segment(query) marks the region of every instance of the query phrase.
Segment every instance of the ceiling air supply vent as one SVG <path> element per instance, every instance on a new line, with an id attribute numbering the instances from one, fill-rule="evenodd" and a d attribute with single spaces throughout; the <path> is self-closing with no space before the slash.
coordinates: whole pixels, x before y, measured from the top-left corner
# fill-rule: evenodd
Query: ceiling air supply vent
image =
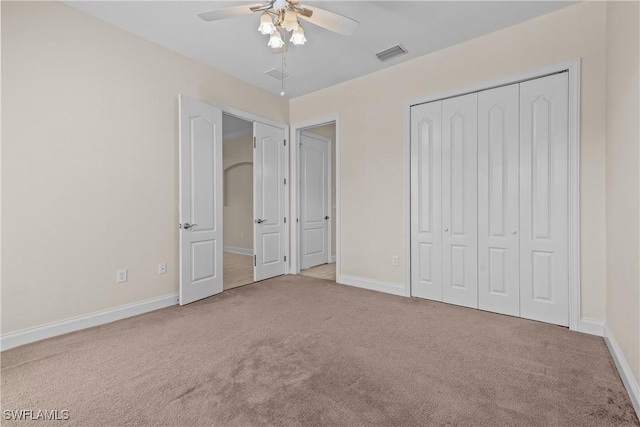
<path id="1" fill-rule="evenodd" d="M 265 71 L 265 74 L 270 76 L 277 80 L 281 80 L 286 81 L 294 77 L 288 73 L 277 68 L 272 68 L 272 69 Z"/>
<path id="2" fill-rule="evenodd" d="M 398 44 L 398 45 L 393 46 L 375 54 L 379 60 L 383 62 L 391 59 L 397 56 L 403 55 L 408 53 L 407 49 L 402 46 L 403 45 Z"/>

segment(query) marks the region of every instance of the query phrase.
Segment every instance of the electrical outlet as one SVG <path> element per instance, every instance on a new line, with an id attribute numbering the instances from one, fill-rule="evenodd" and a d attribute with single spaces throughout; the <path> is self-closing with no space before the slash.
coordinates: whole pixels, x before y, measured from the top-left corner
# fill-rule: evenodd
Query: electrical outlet
<path id="1" fill-rule="evenodd" d="M 117 283 L 119 283 L 126 282 L 128 278 L 128 270 L 126 269 L 119 269 L 121 270 L 117 270 Z"/>
<path id="2" fill-rule="evenodd" d="M 167 263 L 161 263 L 160 265 L 159 263 L 158 273 L 161 274 L 166 274 L 167 272 Z"/>
<path id="3" fill-rule="evenodd" d="M 393 256 L 392 259 L 392 265 L 395 266 L 399 266 L 399 256 Z"/>

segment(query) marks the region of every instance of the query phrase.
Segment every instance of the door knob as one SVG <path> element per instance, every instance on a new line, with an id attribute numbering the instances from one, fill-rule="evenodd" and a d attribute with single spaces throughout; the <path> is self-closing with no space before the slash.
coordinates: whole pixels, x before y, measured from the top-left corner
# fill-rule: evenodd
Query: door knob
<path id="1" fill-rule="evenodd" d="M 324 218 L 325 220 L 329 220 L 330 217 L 329 216 L 325 216 Z"/>
<path id="2" fill-rule="evenodd" d="M 450 230 L 447 228 L 445 228 L 444 231 L 447 232 Z"/>
<path id="3" fill-rule="evenodd" d="M 183 228 L 187 230 L 196 226 L 197 226 L 197 224 L 193 224 L 185 223 L 182 226 Z"/>
<path id="4" fill-rule="evenodd" d="M 510 233 L 514 235 L 518 233 L 516 232 L 518 231 L 514 230 Z"/>
<path id="5" fill-rule="evenodd" d="M 267 221 L 266 219 L 259 219 L 255 220 L 255 223 L 260 224 Z"/>

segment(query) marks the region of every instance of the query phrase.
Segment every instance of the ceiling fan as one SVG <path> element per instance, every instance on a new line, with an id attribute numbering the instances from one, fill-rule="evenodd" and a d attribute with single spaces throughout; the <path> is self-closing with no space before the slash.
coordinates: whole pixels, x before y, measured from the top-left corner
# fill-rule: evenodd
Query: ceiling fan
<path id="1" fill-rule="evenodd" d="M 325 29 L 344 35 L 350 36 L 355 32 L 359 24 L 356 20 L 319 8 L 307 6 L 303 7 L 299 5 L 299 0 L 271 0 L 261 4 L 236 6 L 199 13 L 198 16 L 205 21 L 215 21 L 249 14 L 253 12 L 262 12 L 258 30 L 264 35 L 270 35 L 268 46 L 277 49 L 286 47 L 282 36 L 285 31 L 292 32 L 290 42 L 296 45 L 302 45 L 307 41 L 302 28 L 297 18 L 300 18 Z"/>

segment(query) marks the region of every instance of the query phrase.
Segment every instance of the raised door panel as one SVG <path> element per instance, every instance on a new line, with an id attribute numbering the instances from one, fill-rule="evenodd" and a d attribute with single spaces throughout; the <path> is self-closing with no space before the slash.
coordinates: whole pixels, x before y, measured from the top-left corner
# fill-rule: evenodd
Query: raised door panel
<path id="1" fill-rule="evenodd" d="M 442 301 L 441 244 L 441 137 L 442 101 L 411 107 L 411 114 L 411 259 L 411 291 L 413 296 Z"/>
<path id="2" fill-rule="evenodd" d="M 520 141 L 520 224 L 521 230 L 520 243 L 521 269 L 520 274 L 521 296 L 520 301 L 522 317 L 561 325 L 568 326 L 568 221 L 568 77 L 567 72 L 520 83 Z"/>
<path id="3" fill-rule="evenodd" d="M 443 302 L 478 308 L 477 257 L 477 93 L 444 100 L 442 104 L 442 256 Z"/>
<path id="4" fill-rule="evenodd" d="M 515 316 L 519 316 L 519 189 L 519 84 L 512 85 L 480 92 L 478 96 L 478 283 L 479 309 Z"/>

